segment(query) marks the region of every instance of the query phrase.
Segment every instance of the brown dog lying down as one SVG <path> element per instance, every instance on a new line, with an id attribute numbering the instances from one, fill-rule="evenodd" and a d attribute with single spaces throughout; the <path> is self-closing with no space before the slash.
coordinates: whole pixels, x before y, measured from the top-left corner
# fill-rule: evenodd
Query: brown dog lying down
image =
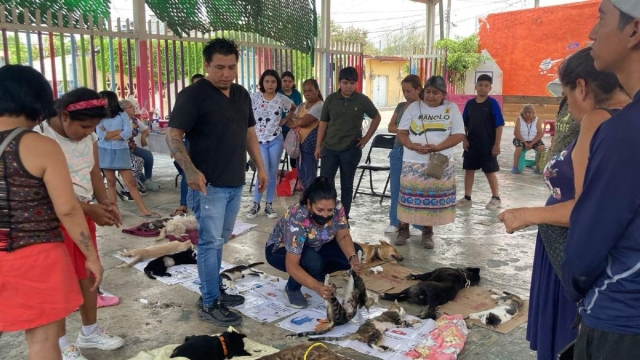
<path id="1" fill-rule="evenodd" d="M 127 263 L 116 266 L 118 268 L 125 268 L 133 266 L 142 260 L 148 259 L 152 259 L 175 253 L 184 251 L 193 247 L 192 243 L 188 241 L 185 242 L 174 241 L 163 244 L 156 245 L 141 249 L 136 249 L 124 252 L 121 256 L 130 257 L 134 257 L 134 261 L 128 264 Z"/>
<path id="2" fill-rule="evenodd" d="M 362 247 L 364 254 L 364 259 L 363 263 L 373 262 L 377 260 L 388 261 L 402 261 L 403 257 L 397 252 L 396 248 L 387 242 L 380 240 L 378 244 L 374 245 L 370 244 L 358 243 L 357 244 Z"/>
<path id="3" fill-rule="evenodd" d="M 349 358 L 337 354 L 330 350 L 322 343 L 319 342 L 314 344 L 303 344 L 291 347 L 274 354 L 261 357 L 257 360 L 300 360 L 304 359 L 309 360 L 346 360 Z"/>

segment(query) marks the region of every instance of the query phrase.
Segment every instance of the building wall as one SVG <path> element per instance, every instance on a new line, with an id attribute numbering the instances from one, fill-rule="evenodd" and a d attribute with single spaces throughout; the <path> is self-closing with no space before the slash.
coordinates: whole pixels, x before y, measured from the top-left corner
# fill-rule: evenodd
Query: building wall
<path id="1" fill-rule="evenodd" d="M 589 42 L 588 35 L 598 18 L 598 8 L 601 1 L 590 0 L 583 2 L 547 7 L 534 8 L 488 15 L 485 19 L 481 20 L 479 32 L 480 48 L 489 52 L 503 72 L 503 95 L 558 96 L 549 92 L 549 84 L 556 80 L 558 68 L 564 59 L 585 46 Z"/>
<path id="2" fill-rule="evenodd" d="M 482 54 L 490 58 L 488 60 L 481 64 L 475 69 L 469 70 L 466 74 L 466 78 L 464 90 L 464 94 L 470 95 L 475 93 L 476 78 L 482 74 L 489 74 L 493 79 L 492 89 L 489 95 L 501 95 L 503 92 L 503 72 L 487 50 L 482 50 Z"/>
<path id="3" fill-rule="evenodd" d="M 409 63 L 408 61 L 381 61 L 376 59 L 364 58 L 365 68 L 364 93 L 373 100 L 374 90 L 374 76 L 387 76 L 387 89 L 386 104 L 382 105 L 388 107 L 395 106 L 400 102 L 404 100 L 400 83 L 405 76 L 408 75 L 406 71 Z"/>

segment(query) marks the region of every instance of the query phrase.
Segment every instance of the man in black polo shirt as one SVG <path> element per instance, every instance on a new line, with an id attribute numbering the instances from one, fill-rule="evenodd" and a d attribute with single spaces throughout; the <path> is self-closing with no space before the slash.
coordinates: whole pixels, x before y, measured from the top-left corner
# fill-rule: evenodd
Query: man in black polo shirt
<path id="1" fill-rule="evenodd" d="M 340 171 L 341 201 L 348 219 L 353 195 L 353 184 L 357 168 L 362 156 L 362 149 L 375 133 L 381 121 L 381 117 L 376 107 L 366 95 L 356 92 L 358 77 L 357 69 L 351 67 L 347 67 L 339 71 L 340 87 L 338 91 L 329 95 L 325 100 L 318 129 L 315 157 L 321 160 L 321 176 L 325 176 L 334 182 L 338 168 Z M 366 113 L 372 120 L 366 135 L 362 137 L 362 125 Z"/>
<path id="2" fill-rule="evenodd" d="M 179 93 L 171 116 L 167 133 L 167 141 L 174 158 L 183 169 L 190 189 L 186 201 L 198 220 L 199 241 L 198 248 L 198 271 L 201 283 L 202 305 L 199 314 L 200 318 L 220 326 L 238 325 L 241 321 L 241 317 L 226 307 L 241 305 L 244 301 L 243 296 L 226 294 L 219 280 L 223 246 L 230 238 L 240 205 L 245 176 L 246 152 L 248 151 L 257 168 L 258 178 L 258 191 L 263 192 L 268 180 L 263 165 L 256 134 L 251 128 L 255 125 L 250 97 L 247 91 L 241 86 L 233 83 L 237 75 L 238 50 L 235 42 L 224 39 L 214 39 L 204 47 L 203 52 L 207 74 L 206 78 L 193 84 Z M 188 154 L 182 140 L 185 133 L 190 145 Z"/>

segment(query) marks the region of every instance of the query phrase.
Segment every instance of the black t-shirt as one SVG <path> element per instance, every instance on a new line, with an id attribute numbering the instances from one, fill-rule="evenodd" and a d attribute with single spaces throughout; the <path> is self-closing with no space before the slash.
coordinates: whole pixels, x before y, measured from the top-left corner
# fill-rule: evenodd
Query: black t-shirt
<path id="1" fill-rule="evenodd" d="M 184 130 L 189 144 L 189 155 L 196 168 L 204 174 L 208 185 L 216 187 L 233 187 L 245 185 L 246 143 L 247 133 L 256 124 L 253 113 L 249 94 L 241 85 L 231 84 L 229 98 L 205 78 L 184 89 L 178 94 L 174 108 L 170 116 L 169 127 Z"/>
<path id="2" fill-rule="evenodd" d="M 471 155 L 479 158 L 492 157 L 492 151 L 496 138 L 496 128 L 504 125 L 504 121 L 499 104 L 495 99 L 488 97 L 485 101 L 478 103 L 475 98 L 469 100 L 466 104 L 463 113 L 463 119 L 465 127 L 467 131 L 467 138 L 469 142 L 469 151 L 465 152 L 465 156 Z"/>

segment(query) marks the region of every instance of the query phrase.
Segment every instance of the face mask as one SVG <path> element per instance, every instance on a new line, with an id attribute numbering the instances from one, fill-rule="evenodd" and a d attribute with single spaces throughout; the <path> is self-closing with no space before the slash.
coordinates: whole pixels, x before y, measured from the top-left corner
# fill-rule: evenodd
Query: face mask
<path id="1" fill-rule="evenodd" d="M 314 221 L 320 225 L 324 225 L 329 222 L 332 219 L 333 215 L 325 217 L 317 214 L 313 212 L 311 212 L 311 217 Z"/>

